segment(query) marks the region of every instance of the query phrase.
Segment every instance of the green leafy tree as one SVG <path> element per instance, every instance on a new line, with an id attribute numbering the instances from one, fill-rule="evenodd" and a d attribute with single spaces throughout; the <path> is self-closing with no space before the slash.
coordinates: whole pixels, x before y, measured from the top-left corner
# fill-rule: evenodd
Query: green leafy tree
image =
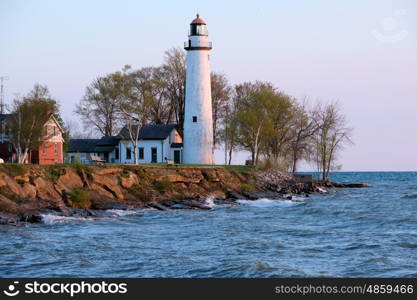
<path id="1" fill-rule="evenodd" d="M 45 134 L 44 125 L 53 113 L 57 120 L 62 120 L 59 116 L 59 107 L 57 101 L 53 99 L 50 95 L 47 87 L 36 83 L 34 87 L 25 97 L 15 99 L 12 105 L 11 113 L 7 123 L 10 139 L 10 141 L 15 149 L 18 163 L 23 163 L 27 160 L 29 152 L 38 149 Z"/>

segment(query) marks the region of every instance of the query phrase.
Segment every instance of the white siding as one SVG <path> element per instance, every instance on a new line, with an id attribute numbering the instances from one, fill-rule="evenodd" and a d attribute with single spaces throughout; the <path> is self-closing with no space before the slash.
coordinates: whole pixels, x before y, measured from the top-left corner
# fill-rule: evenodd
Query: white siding
<path id="1" fill-rule="evenodd" d="M 211 87 L 210 76 L 209 50 L 188 50 L 186 61 L 186 82 L 184 128 L 184 163 L 201 164 L 213 164 L 213 135 L 212 112 Z M 200 44 L 204 45 L 208 43 L 208 36 L 190 36 L 189 38 L 193 45 Z M 193 122 L 193 117 L 197 118 L 197 122 Z"/>

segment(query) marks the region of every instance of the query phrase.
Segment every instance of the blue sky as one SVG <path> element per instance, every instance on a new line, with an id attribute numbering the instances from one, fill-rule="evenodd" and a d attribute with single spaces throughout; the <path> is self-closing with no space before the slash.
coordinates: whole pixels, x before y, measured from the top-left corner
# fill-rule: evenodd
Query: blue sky
<path id="1" fill-rule="evenodd" d="M 232 83 L 256 80 L 270 81 L 284 91 L 299 98 L 306 97 L 312 100 L 339 101 L 354 130 L 354 145 L 347 148 L 341 155 L 342 170 L 417 170 L 417 2 L 413 0 L 380 1 L 206 1 L 202 4 L 194 1 L 37 1 L 1 0 L 0 5 L 0 76 L 7 75 L 11 78 L 6 83 L 6 102 L 10 102 L 15 93 L 26 94 L 36 82 L 48 85 L 53 96 L 60 101 L 65 120 L 77 120 L 73 113 L 74 105 L 82 97 L 85 88 L 95 77 L 118 70 L 127 63 L 137 68 L 161 64 L 164 51 L 174 46 L 182 46 L 188 32 L 188 25 L 198 11 L 206 21 L 214 48 L 211 54 L 212 69 L 226 74 Z M 237 162 L 242 161 L 247 155 L 239 154 Z M 220 153 L 217 160 L 223 161 Z"/>

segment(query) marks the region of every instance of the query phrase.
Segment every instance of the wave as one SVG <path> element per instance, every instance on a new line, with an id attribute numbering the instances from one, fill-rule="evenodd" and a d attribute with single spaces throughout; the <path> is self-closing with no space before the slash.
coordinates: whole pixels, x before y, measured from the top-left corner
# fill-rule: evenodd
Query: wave
<path id="1" fill-rule="evenodd" d="M 417 194 L 407 194 L 403 196 L 402 197 L 402 198 L 407 199 L 417 199 Z"/>
<path id="2" fill-rule="evenodd" d="M 41 214 L 42 222 L 46 224 L 66 223 L 68 222 L 79 221 L 84 221 L 93 220 L 93 218 L 77 217 L 66 216 L 62 216 L 50 214 Z"/>
<path id="3" fill-rule="evenodd" d="M 139 212 L 134 210 L 127 210 L 113 209 L 109 209 L 105 211 L 107 212 L 105 213 L 109 213 L 111 215 L 118 216 L 122 216 L 135 215 L 139 214 Z"/>
<path id="4" fill-rule="evenodd" d="M 214 208 L 216 205 L 214 201 L 214 198 L 210 197 L 209 197 L 205 199 L 205 205 L 211 208 Z"/>
<path id="5" fill-rule="evenodd" d="M 303 200 L 273 200 L 265 198 L 261 198 L 263 199 L 253 200 L 237 200 L 238 203 L 242 205 L 247 206 L 262 208 L 267 207 L 288 207 L 305 203 Z"/>

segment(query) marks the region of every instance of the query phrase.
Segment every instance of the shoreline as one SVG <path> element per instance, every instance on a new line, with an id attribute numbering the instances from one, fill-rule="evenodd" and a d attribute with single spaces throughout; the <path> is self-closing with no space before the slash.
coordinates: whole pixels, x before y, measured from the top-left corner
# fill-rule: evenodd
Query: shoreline
<path id="1" fill-rule="evenodd" d="M 77 165 L 50 166 L 4 164 L 0 166 L 0 225 L 42 222 L 41 213 L 48 212 L 65 217 L 90 217 L 100 215 L 100 211 L 115 209 L 123 210 L 143 208 L 153 208 L 159 210 L 182 209 L 212 209 L 206 202 L 207 199 L 226 204 L 238 204 L 238 200 L 278 199 L 285 200 L 291 199 L 292 195 L 306 195 L 327 192 L 327 188 L 360 187 L 369 186 L 365 184 L 341 184 L 329 182 L 325 186 L 315 181 L 303 181 L 296 177 L 275 170 L 261 171 L 254 171 L 244 166 L 227 168 L 219 166 L 209 168 L 202 166 L 173 166 L 169 167 L 153 166 L 112 165 L 108 166 Z"/>

